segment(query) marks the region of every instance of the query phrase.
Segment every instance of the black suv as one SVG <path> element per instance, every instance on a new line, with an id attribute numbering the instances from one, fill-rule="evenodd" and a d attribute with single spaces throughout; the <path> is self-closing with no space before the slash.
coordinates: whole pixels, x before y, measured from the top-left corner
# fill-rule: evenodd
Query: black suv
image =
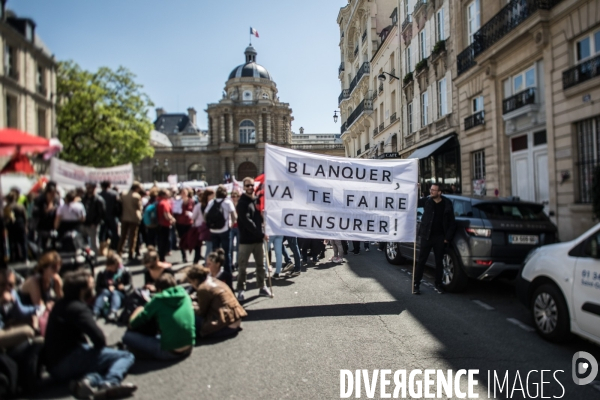
<path id="1" fill-rule="evenodd" d="M 544 212 L 541 204 L 497 198 L 455 195 L 444 195 L 452 201 L 457 225 L 457 229 L 454 239 L 447 247 L 444 257 L 444 271 L 443 284 L 448 291 L 457 292 L 465 289 L 469 279 L 490 280 L 500 276 L 514 278 L 530 250 L 536 247 L 557 242 L 557 229 Z M 414 243 L 387 243 L 386 258 L 391 264 L 401 264 L 413 259 Z M 435 267 L 434 255 L 431 251 L 427 262 L 428 266 Z M 418 212 L 417 233 L 419 228 L 423 209 L 419 207 Z M 416 253 L 419 258 L 419 239 L 417 235 Z"/>

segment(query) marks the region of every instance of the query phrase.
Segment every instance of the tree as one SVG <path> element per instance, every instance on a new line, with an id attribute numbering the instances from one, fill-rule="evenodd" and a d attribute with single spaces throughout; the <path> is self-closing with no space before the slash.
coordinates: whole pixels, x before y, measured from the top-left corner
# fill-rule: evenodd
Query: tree
<path id="1" fill-rule="evenodd" d="M 57 118 L 58 136 L 64 147 L 60 155 L 61 159 L 81 165 L 100 167 L 106 167 L 130 163 L 136 164 L 146 157 L 151 157 L 155 151 L 150 145 L 150 135 L 153 125 L 147 114 L 149 108 L 153 106 L 147 95 L 140 91 L 142 86 L 134 81 L 135 75 L 122 66 L 115 71 L 103 66 L 96 72 L 90 72 L 82 69 L 73 61 L 59 63 L 57 78 L 58 109 Z"/>

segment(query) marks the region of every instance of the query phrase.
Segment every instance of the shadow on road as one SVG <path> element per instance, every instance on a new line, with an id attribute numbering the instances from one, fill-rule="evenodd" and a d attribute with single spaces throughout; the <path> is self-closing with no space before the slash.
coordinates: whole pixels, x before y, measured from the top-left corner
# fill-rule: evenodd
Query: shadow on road
<path id="1" fill-rule="evenodd" d="M 347 304 L 319 305 L 261 309 L 253 310 L 255 309 L 248 310 L 248 316 L 243 320 L 247 321 L 276 320 L 318 317 L 336 317 L 374 315 L 399 315 L 404 309 L 399 301 L 392 302 L 353 303 Z"/>

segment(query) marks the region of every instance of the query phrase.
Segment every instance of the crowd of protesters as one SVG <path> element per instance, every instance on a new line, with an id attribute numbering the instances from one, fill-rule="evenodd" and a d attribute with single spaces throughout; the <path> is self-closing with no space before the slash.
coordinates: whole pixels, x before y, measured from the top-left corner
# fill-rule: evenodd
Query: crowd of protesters
<path id="1" fill-rule="evenodd" d="M 3 221 L 8 232 L 10 260 L 38 259 L 30 277 L 24 278 L 10 268 L 0 268 L 0 394 L 7 395 L 34 389 L 44 369 L 53 381 L 68 382 L 73 395 L 78 398 L 106 398 L 127 396 L 136 390 L 136 386 L 122 381 L 136 359 L 179 360 L 189 356 L 199 338 L 235 335 L 241 328 L 241 319 L 247 315 L 241 304 L 245 299 L 248 262 L 252 254 L 256 268 L 256 286 L 259 296 L 271 296 L 266 274 L 272 272 L 271 259 L 275 267 L 272 278 L 294 278 L 300 275 L 303 263 L 314 263 L 323 258 L 327 240 L 276 236 L 269 237 L 265 235 L 260 190 L 252 178 L 245 178 L 241 189 L 228 193 L 224 185 L 196 191 L 184 187 L 176 193 L 154 187 L 146 191 L 135 181 L 128 191 L 120 193 L 107 182 L 103 182 L 98 193 L 95 183 L 87 183 L 84 188 L 67 191 L 62 198 L 56 184 L 50 181 L 37 196 L 23 196 L 15 188 L 6 197 Z M 74 232 L 83 237 L 94 254 L 106 255 L 102 270 L 95 275 L 87 269 L 76 269 L 66 272 L 59 252 L 53 247 L 57 238 Z M 106 338 L 96 321 L 101 318 L 128 327 L 117 348 L 107 346 Z M 349 250 L 346 241 L 330 241 L 336 253 L 330 261 L 341 262 Z M 128 267 L 143 264 L 143 284 L 136 288 Z M 181 251 L 181 262 L 175 267 L 168 258 Z M 353 242 L 354 254 L 360 253 L 360 242 Z M 193 263 L 187 264 L 189 254 L 193 252 Z"/>

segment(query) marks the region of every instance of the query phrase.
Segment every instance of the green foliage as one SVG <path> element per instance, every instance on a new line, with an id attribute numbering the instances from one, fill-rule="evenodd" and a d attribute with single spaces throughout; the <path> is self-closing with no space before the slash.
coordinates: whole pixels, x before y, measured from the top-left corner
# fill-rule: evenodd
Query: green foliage
<path id="1" fill-rule="evenodd" d="M 414 73 L 410 72 L 406 74 L 403 79 L 403 83 L 405 86 L 410 82 L 413 80 L 413 74 Z"/>
<path id="2" fill-rule="evenodd" d="M 422 70 L 427 67 L 427 59 L 423 59 L 417 63 L 415 67 L 415 69 L 417 73 L 421 71 Z"/>
<path id="3" fill-rule="evenodd" d="M 593 212 L 596 218 L 600 220 L 600 166 L 596 166 L 594 170 L 593 175 L 592 186 L 591 191 L 592 189 L 592 198 Z"/>
<path id="4" fill-rule="evenodd" d="M 432 52 L 435 56 L 436 55 L 446 50 L 445 45 L 445 40 L 440 40 L 435 44 L 433 49 Z"/>
<path id="5" fill-rule="evenodd" d="M 57 82 L 58 101 L 59 103 L 57 116 L 58 136 L 64 147 L 60 155 L 61 159 L 82 165 L 98 167 L 107 167 L 129 163 L 138 164 L 143 158 L 153 156 L 154 150 L 150 145 L 150 135 L 153 125 L 147 114 L 148 109 L 153 106 L 147 95 L 140 91 L 143 86 L 134 82 L 135 75 L 122 66 L 115 71 L 103 66 L 96 72 L 85 71 L 72 61 L 59 63 Z"/>

